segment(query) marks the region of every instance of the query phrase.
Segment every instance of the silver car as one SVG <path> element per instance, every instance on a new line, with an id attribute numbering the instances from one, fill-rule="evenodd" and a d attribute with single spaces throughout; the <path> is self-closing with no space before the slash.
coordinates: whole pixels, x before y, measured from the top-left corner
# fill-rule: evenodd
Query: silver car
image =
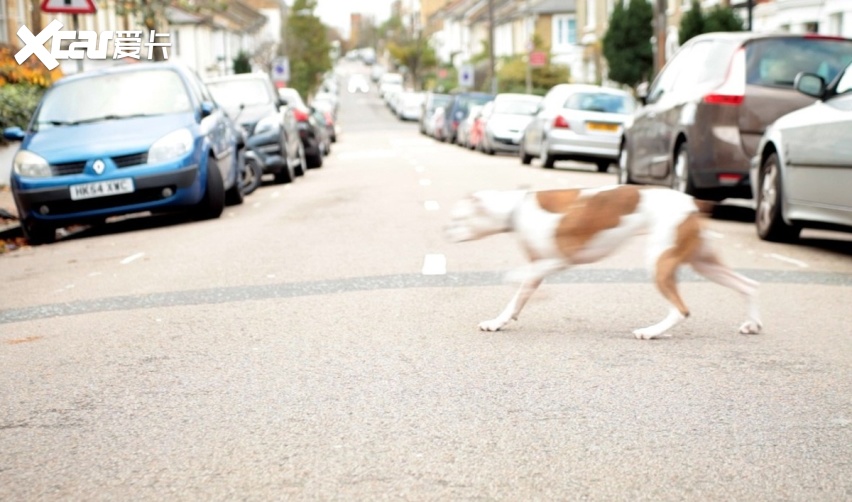
<path id="1" fill-rule="evenodd" d="M 519 150 L 521 164 L 530 164 L 533 157 L 539 157 L 544 168 L 553 168 L 556 160 L 573 160 L 595 163 L 599 172 L 605 172 L 609 166 L 618 161 L 623 130 L 631 124 L 636 100 L 628 93 L 621 90 L 592 85 L 574 84 L 560 84 L 550 89 L 544 98 L 540 110 L 524 131 Z"/>
<path id="2" fill-rule="evenodd" d="M 805 94 L 819 99 L 814 104 L 789 113 L 776 120 L 764 133 L 751 166 L 750 177 L 752 186 L 756 188 L 756 226 L 758 235 L 764 240 L 779 241 L 791 241 L 797 239 L 802 227 L 820 227 L 852 231 L 852 142 L 849 135 L 852 130 L 852 65 L 830 83 L 817 74 L 801 73 L 796 77 L 795 88 Z"/>
<path id="3" fill-rule="evenodd" d="M 480 149 L 486 153 L 493 154 L 498 151 L 509 152 L 517 152 L 522 135 L 524 131 L 538 111 L 542 100 L 541 96 L 511 93 L 502 93 L 497 95 L 492 103 L 487 106 L 483 112 L 485 123 L 484 132 L 481 143 Z"/>

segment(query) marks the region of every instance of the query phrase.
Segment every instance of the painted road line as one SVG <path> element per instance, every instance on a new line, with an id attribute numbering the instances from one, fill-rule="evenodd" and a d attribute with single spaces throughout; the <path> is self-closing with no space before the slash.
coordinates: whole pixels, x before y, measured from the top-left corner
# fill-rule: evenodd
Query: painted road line
<path id="1" fill-rule="evenodd" d="M 424 202 L 424 206 L 425 210 L 430 211 L 436 211 L 440 209 L 440 206 L 438 202 L 433 200 L 428 200 Z"/>
<path id="2" fill-rule="evenodd" d="M 427 254 L 424 258 L 422 270 L 422 275 L 446 275 L 446 257 L 442 254 Z"/>
<path id="3" fill-rule="evenodd" d="M 422 186 L 428 186 L 432 183 L 430 179 L 429 179 L 424 178 L 419 180 L 419 184 Z"/>
<path id="4" fill-rule="evenodd" d="M 145 256 L 145 252 L 140 252 L 135 254 L 134 254 L 125 258 L 121 260 L 120 264 L 125 265 L 137 260 Z"/>
<path id="5" fill-rule="evenodd" d="M 783 262 L 795 265 L 801 268 L 809 268 L 809 264 L 803 261 L 788 257 L 775 253 L 770 253 L 763 256 L 767 257 L 772 258 Z"/>

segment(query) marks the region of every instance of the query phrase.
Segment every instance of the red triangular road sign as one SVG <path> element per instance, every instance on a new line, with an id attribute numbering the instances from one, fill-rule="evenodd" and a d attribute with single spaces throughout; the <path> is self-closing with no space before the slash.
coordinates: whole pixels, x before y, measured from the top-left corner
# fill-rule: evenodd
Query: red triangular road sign
<path id="1" fill-rule="evenodd" d="M 41 4 L 41 9 L 43 12 L 54 13 L 88 14 L 96 13 L 96 6 L 93 0 L 43 0 Z"/>

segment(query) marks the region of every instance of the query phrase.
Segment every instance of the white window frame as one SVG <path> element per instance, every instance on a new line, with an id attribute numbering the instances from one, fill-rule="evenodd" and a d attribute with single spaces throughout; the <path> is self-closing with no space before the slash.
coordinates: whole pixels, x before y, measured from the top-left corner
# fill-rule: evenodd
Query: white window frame
<path id="1" fill-rule="evenodd" d="M 563 48 L 572 46 L 577 44 L 578 36 L 578 31 L 576 15 L 571 14 L 569 15 L 554 15 L 552 18 L 552 40 L 554 48 Z M 571 39 L 570 22 L 574 22 L 573 39 L 573 43 Z M 565 26 L 565 40 L 560 35 L 562 26 Z"/>
<path id="2" fill-rule="evenodd" d="M 586 21 L 585 19 L 587 29 L 594 28 L 596 25 L 596 6 L 597 0 L 586 0 Z"/>

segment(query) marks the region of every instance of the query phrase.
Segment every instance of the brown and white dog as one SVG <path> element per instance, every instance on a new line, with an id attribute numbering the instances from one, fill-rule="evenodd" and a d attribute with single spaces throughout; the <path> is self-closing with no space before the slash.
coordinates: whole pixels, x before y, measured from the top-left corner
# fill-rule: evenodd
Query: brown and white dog
<path id="1" fill-rule="evenodd" d="M 761 328 L 757 304 L 758 283 L 735 272 L 722 264 L 712 249 L 704 231 L 699 203 L 691 197 L 671 189 L 619 185 L 599 188 L 540 191 L 480 191 L 458 202 L 451 211 L 451 223 L 445 228 L 448 239 L 455 242 L 473 240 L 503 232 L 515 232 L 531 262 L 506 276 L 513 282 L 520 282 L 520 288 L 506 307 L 496 318 L 481 322 L 478 327 L 484 331 L 497 331 L 517 317 L 532 294 L 547 275 L 574 265 L 594 262 L 610 254 L 633 235 L 648 234 L 647 264 L 661 293 L 672 305 L 668 315 L 659 323 L 633 331 L 637 339 L 649 339 L 661 336 L 688 316 L 689 312 L 677 290 L 676 273 L 679 266 L 687 262 L 699 273 L 710 280 L 741 293 L 748 302 L 748 318 L 738 330 L 743 334 L 758 334 Z"/>

